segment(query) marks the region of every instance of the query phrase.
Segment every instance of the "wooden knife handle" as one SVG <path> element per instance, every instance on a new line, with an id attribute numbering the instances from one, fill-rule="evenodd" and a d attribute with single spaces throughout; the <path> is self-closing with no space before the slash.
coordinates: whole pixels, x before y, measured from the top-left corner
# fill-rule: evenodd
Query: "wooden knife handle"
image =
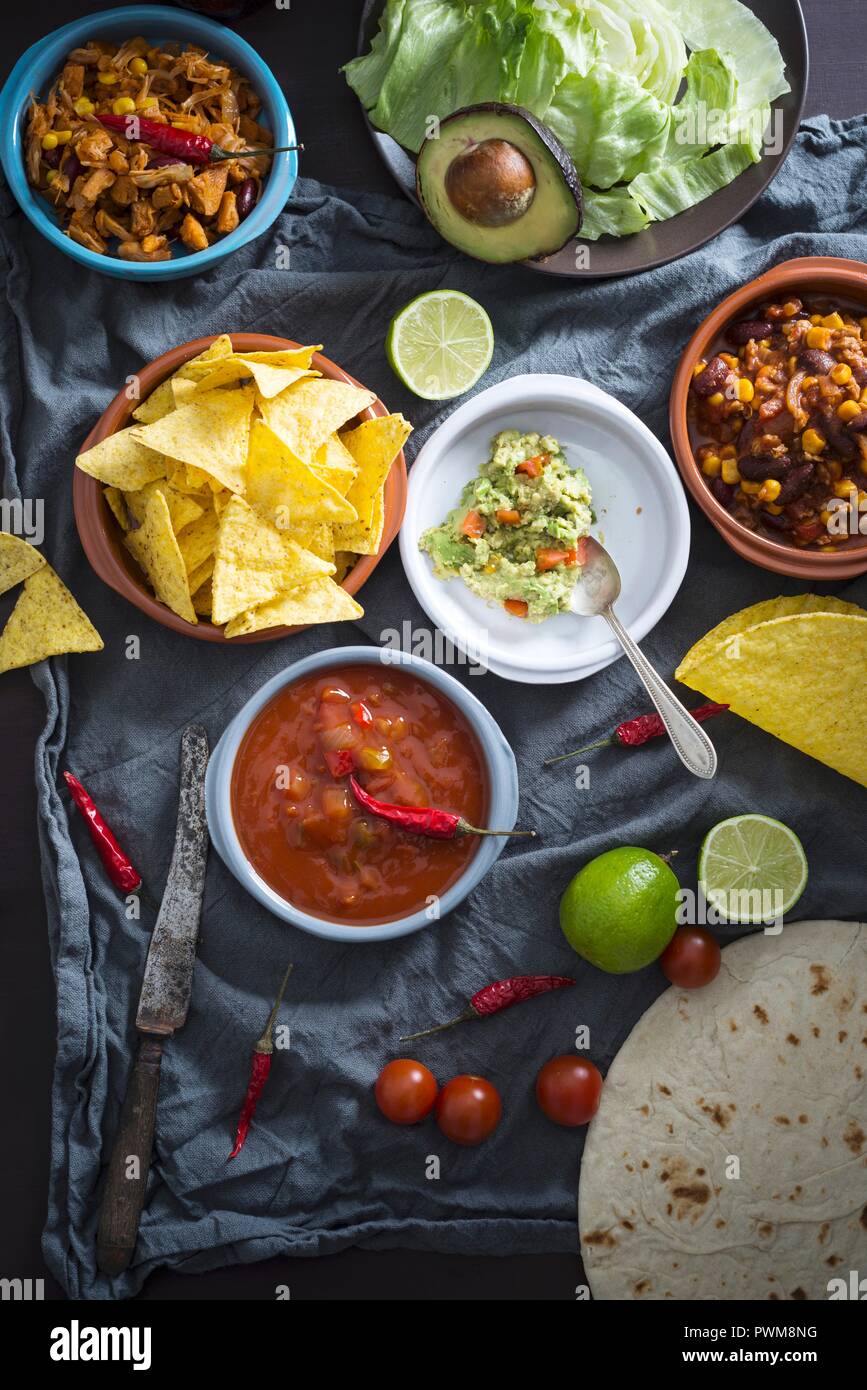
<path id="1" fill-rule="evenodd" d="M 140 1039 L 137 1054 L 128 1082 L 117 1134 L 111 1156 L 98 1227 L 96 1252 L 98 1268 L 111 1277 L 120 1274 L 131 1262 L 136 1246 L 140 1216 L 144 1201 L 153 1147 L 157 1099 L 163 1047 L 163 1038 L 145 1034 Z"/>

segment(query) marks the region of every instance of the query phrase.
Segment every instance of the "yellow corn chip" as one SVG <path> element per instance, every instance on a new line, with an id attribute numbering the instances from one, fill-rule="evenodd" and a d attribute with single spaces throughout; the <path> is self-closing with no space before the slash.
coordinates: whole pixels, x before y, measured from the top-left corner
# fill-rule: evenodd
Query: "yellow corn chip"
<path id="1" fill-rule="evenodd" d="M 867 742 L 859 738 L 851 717 L 863 701 L 864 674 L 867 669 L 867 614 L 814 611 L 775 618 L 752 626 L 715 645 L 695 664 L 690 664 L 691 652 L 676 673 L 678 679 L 712 700 L 728 704 L 736 714 L 867 787 Z"/>
<path id="2" fill-rule="evenodd" d="M 305 379 L 294 384 L 270 400 L 259 398 L 258 405 L 264 420 L 297 457 L 311 464 L 317 449 L 333 433 L 377 399 L 373 393 L 343 382 L 326 379 Z"/>
<path id="3" fill-rule="evenodd" d="M 261 363 L 275 367 L 309 369 L 312 365 L 312 359 L 315 353 L 321 351 L 323 344 L 304 346 L 294 349 L 280 349 L 272 351 L 260 351 L 244 353 L 246 361 Z"/>
<path id="4" fill-rule="evenodd" d="M 336 583 L 342 584 L 347 575 L 354 566 L 358 559 L 358 555 L 350 552 L 343 551 L 335 553 L 335 571 L 334 578 Z"/>
<path id="5" fill-rule="evenodd" d="M 161 418 L 175 409 L 176 403 L 172 387 L 172 381 L 170 377 L 163 382 L 133 410 L 132 414 L 134 419 L 141 423 L 151 423 Z"/>
<path id="6" fill-rule="evenodd" d="M 207 510 L 178 535 L 178 545 L 188 574 L 192 573 L 209 558 L 213 557 L 215 551 L 219 526 L 219 518 L 214 510 Z"/>
<path id="7" fill-rule="evenodd" d="M 125 532 L 130 529 L 130 518 L 126 506 L 125 499 L 126 495 L 117 488 L 105 486 L 103 492 L 106 502 L 120 527 Z M 154 483 L 147 486 L 154 486 Z"/>
<path id="8" fill-rule="evenodd" d="M 174 405 L 176 409 L 183 405 L 190 403 L 195 395 L 196 384 L 194 380 L 176 376 L 170 379 Z"/>
<path id="9" fill-rule="evenodd" d="M 149 446 L 136 437 L 140 430 L 156 426 L 133 426 L 109 436 L 77 458 L 75 463 L 84 472 L 104 483 L 126 491 L 138 490 L 150 482 L 165 476 L 166 468 L 162 451 Z"/>
<path id="10" fill-rule="evenodd" d="M 374 499 L 373 514 L 370 522 L 367 526 L 360 522 L 338 525 L 333 527 L 333 537 L 336 550 L 345 550 L 360 554 L 378 554 L 384 529 L 384 495 L 380 491 Z"/>
<path id="11" fill-rule="evenodd" d="M 26 579 L 47 563 L 39 551 L 22 539 L 4 531 L 0 531 L 0 594 L 6 593 L 9 589 Z"/>
<path id="12" fill-rule="evenodd" d="M 212 581 L 210 577 L 196 591 L 193 596 L 193 603 L 196 613 L 206 618 L 210 619 L 212 610 Z"/>
<path id="13" fill-rule="evenodd" d="M 215 510 L 218 516 L 222 513 L 228 503 L 233 495 L 228 489 L 220 489 L 220 491 L 213 494 L 212 501 Z"/>
<path id="14" fill-rule="evenodd" d="M 304 524 L 291 528 L 289 532 L 285 534 L 303 548 L 309 550 L 316 555 L 329 562 L 334 562 L 334 545 L 332 528 L 329 523 Z"/>
<path id="15" fill-rule="evenodd" d="M 321 375 L 299 367 L 277 367 L 250 360 L 242 356 L 235 355 L 213 364 L 195 385 L 195 396 L 199 397 L 211 390 L 229 385 L 242 380 L 252 378 L 259 394 L 266 399 L 275 396 L 299 379 Z"/>
<path id="16" fill-rule="evenodd" d="M 158 599 L 187 621 L 196 624 L 197 618 L 191 600 L 186 568 L 171 522 L 169 507 L 163 492 L 157 488 L 148 499 L 143 525 L 125 537 L 125 544 L 147 576 Z"/>
<path id="17" fill-rule="evenodd" d="M 358 465 L 358 475 L 346 496 L 358 514 L 358 523 L 369 526 L 372 521 L 375 497 L 383 488 L 392 463 L 411 432 L 411 426 L 400 413 L 364 421 L 355 429 L 342 434 L 342 442 Z"/>
<path id="18" fill-rule="evenodd" d="M 363 616 L 363 610 L 357 602 L 329 577 L 321 577 L 286 592 L 252 610 L 240 615 L 227 625 L 225 632 L 226 637 L 238 636 L 273 627 L 350 620 Z"/>
<path id="19" fill-rule="evenodd" d="M 246 497 L 261 516 L 282 530 L 290 530 L 298 524 L 325 520 L 348 521 L 355 519 L 355 510 L 331 485 L 302 462 L 264 422 L 256 420 L 252 425 L 246 475 Z"/>
<path id="20" fill-rule="evenodd" d="M 346 497 L 359 471 L 352 456 L 342 443 L 335 432 L 317 450 L 310 465 L 314 472 L 332 485 L 342 496 Z"/>
<path id="21" fill-rule="evenodd" d="M 175 459 L 201 469 L 234 492 L 244 492 L 244 467 L 247 454 L 253 398 L 252 388 L 239 388 L 232 390 L 214 390 L 193 404 L 185 405 L 153 424 L 133 427 L 133 433 L 138 441 Z"/>
<path id="22" fill-rule="evenodd" d="M 190 592 L 194 600 L 197 592 L 212 576 L 215 562 L 215 558 L 212 554 L 188 575 L 188 580 Z"/>
<path id="23" fill-rule="evenodd" d="M 683 660 L 676 674 L 676 679 L 682 679 L 681 672 L 697 665 L 717 648 L 727 646 L 734 636 L 765 621 L 807 612 L 825 612 L 864 615 L 864 610 L 855 605 L 831 596 L 808 594 L 785 596 L 759 602 L 728 617 L 711 630 L 692 647 Z"/>
<path id="24" fill-rule="evenodd" d="M 234 348 L 229 334 L 218 335 L 209 347 L 196 356 L 190 359 L 175 371 L 171 381 L 183 381 L 195 378 L 198 372 L 209 369 L 209 365 L 218 359 L 233 355 Z"/>
<path id="25" fill-rule="evenodd" d="M 143 524 L 148 501 L 156 489 L 162 491 L 168 505 L 173 530 L 177 533 L 203 515 L 204 509 L 194 498 L 178 490 L 167 481 L 159 480 L 137 491 L 125 494 L 126 505 L 130 514 L 138 525 Z"/>
<path id="26" fill-rule="evenodd" d="M 0 637 L 0 673 L 34 664 L 47 657 L 72 652 L 100 651 L 104 645 L 100 636 L 69 591 L 49 565 L 44 564 L 25 579 L 23 589 Z"/>
<path id="27" fill-rule="evenodd" d="M 239 497 L 233 497 L 221 517 L 216 549 L 213 579 L 213 618 L 216 623 L 227 622 L 241 612 L 254 608 L 285 589 L 302 582 L 311 575 L 329 573 L 332 567 L 293 543 L 287 543 L 276 528 L 264 519 Z"/>

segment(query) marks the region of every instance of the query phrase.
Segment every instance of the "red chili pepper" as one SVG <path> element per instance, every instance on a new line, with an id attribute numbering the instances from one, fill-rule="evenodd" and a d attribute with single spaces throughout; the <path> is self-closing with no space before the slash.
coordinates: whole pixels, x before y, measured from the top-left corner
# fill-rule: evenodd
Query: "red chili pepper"
<path id="1" fill-rule="evenodd" d="M 536 832 L 532 830 L 500 830 L 480 829 L 471 825 L 462 817 L 454 813 L 433 808 L 409 807 L 383 802 L 373 797 L 362 788 L 353 773 L 350 777 L 350 785 L 356 799 L 365 809 L 402 829 L 437 839 L 452 839 L 467 835 L 516 836 L 535 837 Z"/>
<path id="2" fill-rule="evenodd" d="M 63 775 L 75 804 L 85 818 L 92 838 L 105 868 L 114 886 L 125 894 L 135 893 L 142 884 L 141 876 L 134 867 L 101 815 L 94 802 L 81 783 L 69 771 L 64 771 Z"/>
<path id="3" fill-rule="evenodd" d="M 450 1021 L 436 1025 L 421 1032 L 401 1037 L 400 1042 L 414 1041 L 472 1019 L 489 1016 L 526 1000 L 559 988 L 573 985 L 577 982 L 573 978 L 545 975 L 526 975 L 513 977 L 490 984 L 473 995 L 467 1009 Z"/>
<path id="4" fill-rule="evenodd" d="M 649 714 L 643 714 L 620 724 L 609 737 L 564 754 L 545 760 L 543 766 L 550 766 L 562 761 L 601 747 L 619 745 L 625 747 L 639 747 L 652 738 L 665 735 L 667 731 L 661 718 L 656 712 Z M 696 721 L 701 723 L 729 709 L 729 704 L 708 703 L 689 711 Z"/>
<path id="5" fill-rule="evenodd" d="M 358 701 L 351 704 L 351 712 L 356 723 L 363 727 L 369 727 L 373 725 L 374 717 L 368 706 L 362 701 Z"/>
<path id="6" fill-rule="evenodd" d="M 132 114 L 126 115 L 101 114 L 96 117 L 106 128 L 134 141 L 144 143 L 160 153 L 167 154 L 190 163 L 203 165 L 256 156 L 270 156 L 276 153 L 303 150 L 303 145 L 229 151 L 217 145 L 207 137 L 179 129 L 171 125 Z"/>
<path id="7" fill-rule="evenodd" d="M 235 1143 L 227 1161 L 235 1158 L 245 1143 L 256 1107 L 257 1103 L 270 1073 L 273 1050 L 273 1031 L 288 979 L 293 969 L 291 962 L 287 967 L 279 991 L 262 1035 L 255 1044 L 252 1057 L 251 1072 L 237 1127 Z"/>

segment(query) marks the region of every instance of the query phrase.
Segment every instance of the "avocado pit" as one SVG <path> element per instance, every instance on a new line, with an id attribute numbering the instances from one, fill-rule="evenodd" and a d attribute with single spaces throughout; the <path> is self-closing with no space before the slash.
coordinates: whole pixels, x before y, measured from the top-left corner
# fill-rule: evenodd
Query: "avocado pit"
<path id="1" fill-rule="evenodd" d="M 506 226 L 525 216 L 536 194 L 536 176 L 531 162 L 515 144 L 502 138 L 489 138 L 473 144 L 453 159 L 446 172 L 445 183 L 447 195 L 458 214 L 474 225 L 493 228 Z"/>

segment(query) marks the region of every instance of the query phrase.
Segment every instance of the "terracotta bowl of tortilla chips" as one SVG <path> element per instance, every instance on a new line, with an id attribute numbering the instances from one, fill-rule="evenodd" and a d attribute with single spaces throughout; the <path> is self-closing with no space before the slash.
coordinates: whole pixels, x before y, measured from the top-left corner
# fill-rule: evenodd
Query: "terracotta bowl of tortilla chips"
<path id="1" fill-rule="evenodd" d="M 723 301 L 701 323 L 686 346 L 675 375 L 670 400 L 669 422 L 677 465 L 687 489 L 712 524 L 739 556 L 769 571 L 811 581 L 833 581 L 852 578 L 867 571 L 867 536 L 852 537 L 840 548 L 826 551 L 796 546 L 786 539 L 776 540 L 752 530 L 733 517 L 715 497 L 702 474 L 694 454 L 687 421 L 687 402 L 694 365 L 709 355 L 713 345 L 732 321 L 746 318 L 762 304 L 772 300 L 826 298 L 838 302 L 863 305 L 867 314 L 867 267 L 860 262 L 835 257 L 813 256 L 783 262 L 735 291 Z"/>
<path id="2" fill-rule="evenodd" d="M 307 627 L 308 623 L 271 627 L 227 638 L 222 627 L 203 619 L 194 624 L 181 617 L 155 596 L 143 573 L 124 545 L 124 533 L 107 502 L 102 482 L 75 467 L 73 482 L 73 502 L 75 519 L 82 545 L 94 570 L 106 584 L 155 621 L 186 636 L 214 642 L 239 643 L 277 640 Z M 149 363 L 138 372 L 139 399 L 130 399 L 122 389 L 104 412 L 80 448 L 82 453 L 134 422 L 131 412 L 184 364 L 210 347 L 216 340 L 216 334 L 180 345 Z M 401 449 L 392 462 L 383 490 L 384 525 L 377 553 L 359 556 L 340 583 L 348 595 L 356 595 L 382 558 L 400 528 L 406 504 L 407 480 L 405 459 Z M 242 333 L 229 335 L 236 354 L 300 349 L 300 345 L 290 340 L 264 334 Z M 359 383 L 318 351 L 310 364 L 324 378 L 360 387 Z M 347 425 L 353 425 L 387 415 L 386 407 L 377 399 Z"/>

